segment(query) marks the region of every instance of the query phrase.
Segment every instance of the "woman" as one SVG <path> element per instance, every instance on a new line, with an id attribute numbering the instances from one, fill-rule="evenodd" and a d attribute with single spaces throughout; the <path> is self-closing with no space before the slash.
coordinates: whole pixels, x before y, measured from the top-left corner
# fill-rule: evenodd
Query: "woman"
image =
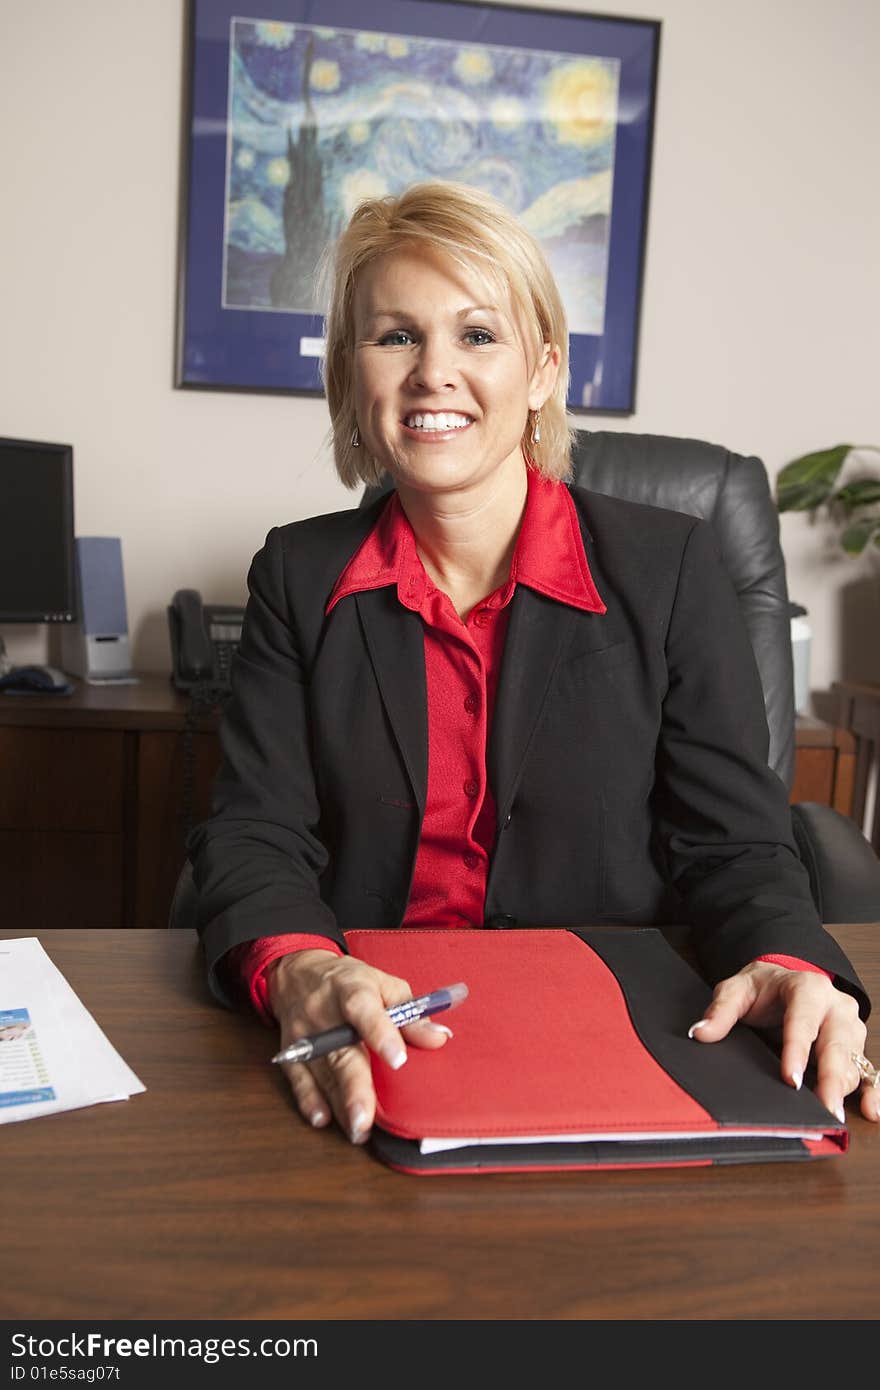
<path id="1" fill-rule="evenodd" d="M 767 728 L 751 647 L 705 522 L 568 488 L 567 333 L 561 300 L 539 246 L 501 205 L 469 188 L 429 184 L 359 206 L 335 251 L 335 288 L 327 322 L 325 376 L 338 472 L 349 487 L 391 476 L 396 492 L 369 507 L 310 519 L 271 532 L 250 570 L 250 599 L 223 731 L 224 753 L 213 817 L 196 831 L 191 846 L 212 987 L 228 1003 L 238 984 L 280 1026 L 282 1044 L 346 1020 L 392 1068 L 405 1064 L 407 1046 L 447 1046 L 449 1031 L 427 1020 L 397 1032 L 384 1009 L 410 996 L 408 985 L 344 954 L 343 931 L 355 927 L 691 922 L 700 967 L 716 985 L 711 1006 L 690 1032 L 702 1044 L 722 1038 L 739 1018 L 759 1027 L 783 1022 L 782 1077 L 799 1088 L 813 1051 L 818 1096 L 843 1119 L 843 1098 L 859 1086 L 868 1002 L 852 967 L 819 922 L 794 845 L 785 790 L 767 765 Z M 355 1143 L 367 1139 L 376 1106 L 367 1051 L 356 1046 L 287 1071 L 298 1109 L 316 1127 L 336 1120 Z M 861 1111 L 876 1121 L 880 1092 L 864 1084 Z"/>

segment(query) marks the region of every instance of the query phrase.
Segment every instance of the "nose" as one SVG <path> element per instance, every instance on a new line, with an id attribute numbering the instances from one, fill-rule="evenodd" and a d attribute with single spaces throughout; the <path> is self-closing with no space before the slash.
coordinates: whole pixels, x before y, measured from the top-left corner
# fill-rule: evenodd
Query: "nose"
<path id="1" fill-rule="evenodd" d="M 412 386 L 418 390 L 432 392 L 455 388 L 456 372 L 454 347 L 447 338 L 437 335 L 425 335 L 421 342 L 413 366 L 410 379 Z"/>

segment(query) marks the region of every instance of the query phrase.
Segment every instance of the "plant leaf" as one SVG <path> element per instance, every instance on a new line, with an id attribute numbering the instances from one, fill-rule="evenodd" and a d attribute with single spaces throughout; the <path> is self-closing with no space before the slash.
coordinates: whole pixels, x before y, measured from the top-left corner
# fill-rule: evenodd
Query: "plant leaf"
<path id="1" fill-rule="evenodd" d="M 848 525 L 841 536 L 841 544 L 845 552 L 850 555 L 859 555 L 872 540 L 880 546 L 880 514 L 876 513 L 869 516 L 862 517 Z"/>
<path id="2" fill-rule="evenodd" d="M 810 453 L 788 463 L 780 470 L 776 480 L 776 499 L 778 511 L 813 511 L 829 500 L 844 461 L 851 448 L 850 444 L 840 444 L 830 448 Z"/>
<path id="3" fill-rule="evenodd" d="M 880 502 L 880 479 L 872 479 L 866 478 L 852 481 L 840 488 L 834 495 L 834 500 L 840 503 L 849 511 L 859 506 L 870 505 Z"/>

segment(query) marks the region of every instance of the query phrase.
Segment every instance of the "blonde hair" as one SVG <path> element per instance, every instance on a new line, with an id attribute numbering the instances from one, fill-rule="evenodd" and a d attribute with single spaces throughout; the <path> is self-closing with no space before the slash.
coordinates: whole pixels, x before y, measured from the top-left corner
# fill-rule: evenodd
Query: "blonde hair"
<path id="1" fill-rule="evenodd" d="M 547 343 L 560 349 L 559 371 L 554 389 L 541 408 L 539 441 L 533 441 L 530 411 L 521 442 L 525 452 L 541 475 L 556 480 L 570 476 L 572 435 L 566 412 L 569 366 L 567 321 L 559 292 L 541 246 L 503 204 L 480 190 L 456 183 L 433 182 L 414 185 L 400 194 L 361 202 L 324 264 L 330 284 L 322 374 L 330 412 L 335 462 L 340 479 L 348 487 L 380 484 L 385 467 L 351 442 L 357 424 L 353 401 L 353 302 L 357 272 L 374 259 L 404 247 L 424 245 L 448 257 L 469 272 L 475 271 L 511 298 L 538 358 Z"/>

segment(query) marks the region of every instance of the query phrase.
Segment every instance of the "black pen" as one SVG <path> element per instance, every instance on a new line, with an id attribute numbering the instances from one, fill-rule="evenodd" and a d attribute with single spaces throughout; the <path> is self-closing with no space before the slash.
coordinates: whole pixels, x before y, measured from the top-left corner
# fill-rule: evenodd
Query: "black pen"
<path id="1" fill-rule="evenodd" d="M 401 1028 L 422 1018 L 455 1007 L 467 997 L 468 989 L 464 983 L 457 983 L 433 991 L 417 998 L 392 1006 L 386 1010 L 388 1017 L 396 1027 Z M 271 1062 L 276 1063 L 288 1061 L 305 1062 L 321 1057 L 336 1049 L 353 1045 L 361 1040 L 356 1030 L 351 1025 L 341 1025 L 311 1036 L 300 1039 L 272 1057 Z"/>

